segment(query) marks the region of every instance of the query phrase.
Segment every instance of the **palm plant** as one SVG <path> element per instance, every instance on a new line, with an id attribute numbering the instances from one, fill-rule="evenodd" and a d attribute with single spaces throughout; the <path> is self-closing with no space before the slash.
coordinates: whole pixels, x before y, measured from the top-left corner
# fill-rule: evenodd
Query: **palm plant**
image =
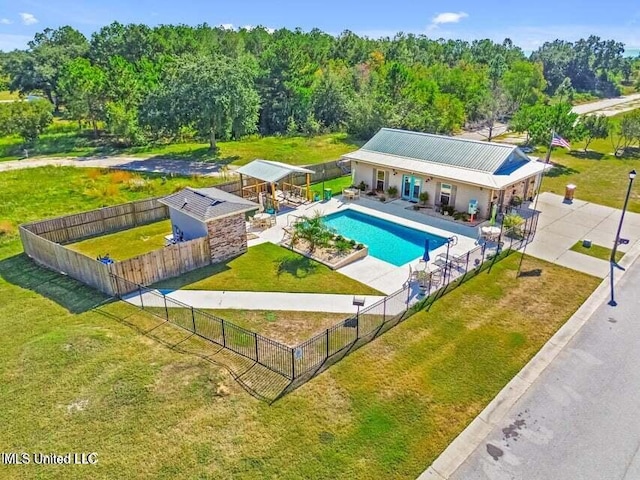
<path id="1" fill-rule="evenodd" d="M 308 242 L 309 246 L 309 251 L 312 252 L 318 247 L 328 246 L 333 236 L 333 231 L 328 227 L 324 223 L 322 216 L 319 212 L 315 212 L 312 217 L 303 217 L 294 225 L 291 240 L 291 244 L 294 245 L 301 240 Z"/>

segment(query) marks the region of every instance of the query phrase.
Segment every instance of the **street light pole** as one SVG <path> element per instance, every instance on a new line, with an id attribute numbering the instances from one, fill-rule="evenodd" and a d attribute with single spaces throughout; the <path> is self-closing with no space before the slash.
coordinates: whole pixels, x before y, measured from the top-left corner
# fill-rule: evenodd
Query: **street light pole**
<path id="1" fill-rule="evenodd" d="M 624 218 L 628 203 L 633 183 L 637 173 L 636 173 L 635 169 L 628 173 L 629 182 L 623 207 L 622 212 L 615 239 L 610 259 L 610 280 L 611 298 L 609 302 L 609 306 L 616 306 L 617 304 L 614 297 L 614 266 L 617 266 L 616 258 L 617 248 L 620 241 L 620 236 Z"/>

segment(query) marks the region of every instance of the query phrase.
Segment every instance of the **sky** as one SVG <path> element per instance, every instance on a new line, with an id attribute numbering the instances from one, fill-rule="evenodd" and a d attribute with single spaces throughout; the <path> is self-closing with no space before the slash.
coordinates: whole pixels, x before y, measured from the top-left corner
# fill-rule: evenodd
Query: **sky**
<path id="1" fill-rule="evenodd" d="M 229 28 L 261 25 L 268 28 L 301 28 L 308 31 L 315 27 L 335 35 L 345 30 L 372 37 L 392 36 L 398 32 L 424 34 L 432 38 L 458 38 L 466 40 L 485 38 L 501 41 L 507 37 L 526 51 L 536 50 L 542 43 L 559 38 L 569 40 L 585 38 L 591 34 L 624 42 L 628 49 L 640 49 L 640 3 L 629 0 L 539 0 L 535 1 L 453 0 L 435 2 L 427 0 L 356 0 L 180 0 L 0 0 L 0 50 L 23 49 L 34 34 L 48 27 L 55 28 L 68 24 L 89 36 L 110 22 L 156 24 L 223 25 Z"/>

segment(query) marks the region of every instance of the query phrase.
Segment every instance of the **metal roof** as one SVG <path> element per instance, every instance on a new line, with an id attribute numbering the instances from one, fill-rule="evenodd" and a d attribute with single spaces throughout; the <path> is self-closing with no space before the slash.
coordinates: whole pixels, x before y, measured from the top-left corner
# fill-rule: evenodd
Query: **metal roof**
<path id="1" fill-rule="evenodd" d="M 216 188 L 211 188 L 193 189 L 188 187 L 171 195 L 159 199 L 159 202 L 167 206 L 190 216 L 200 221 L 205 222 L 213 219 L 220 218 L 234 214 L 258 209 L 259 205 L 253 202 Z"/>
<path id="2" fill-rule="evenodd" d="M 497 143 L 479 141 L 446 136 L 386 128 L 382 129 L 364 145 L 361 150 L 414 159 L 421 161 L 491 173 L 498 173 L 500 169 L 512 170 L 529 161 L 528 157 L 515 146 Z"/>
<path id="3" fill-rule="evenodd" d="M 311 174 L 316 173 L 312 170 L 279 162 L 257 159 L 235 170 L 238 173 L 271 183 L 276 182 L 286 177 L 291 174 L 300 173 L 307 173 Z"/>

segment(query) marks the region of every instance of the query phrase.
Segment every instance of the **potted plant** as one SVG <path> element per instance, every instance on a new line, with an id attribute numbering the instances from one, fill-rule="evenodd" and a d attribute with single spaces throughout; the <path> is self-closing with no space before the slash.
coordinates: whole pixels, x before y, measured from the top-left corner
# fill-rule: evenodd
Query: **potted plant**
<path id="1" fill-rule="evenodd" d="M 425 207 L 428 201 L 429 197 L 429 196 L 428 192 L 424 191 L 420 193 L 419 198 L 420 201 Z"/>

